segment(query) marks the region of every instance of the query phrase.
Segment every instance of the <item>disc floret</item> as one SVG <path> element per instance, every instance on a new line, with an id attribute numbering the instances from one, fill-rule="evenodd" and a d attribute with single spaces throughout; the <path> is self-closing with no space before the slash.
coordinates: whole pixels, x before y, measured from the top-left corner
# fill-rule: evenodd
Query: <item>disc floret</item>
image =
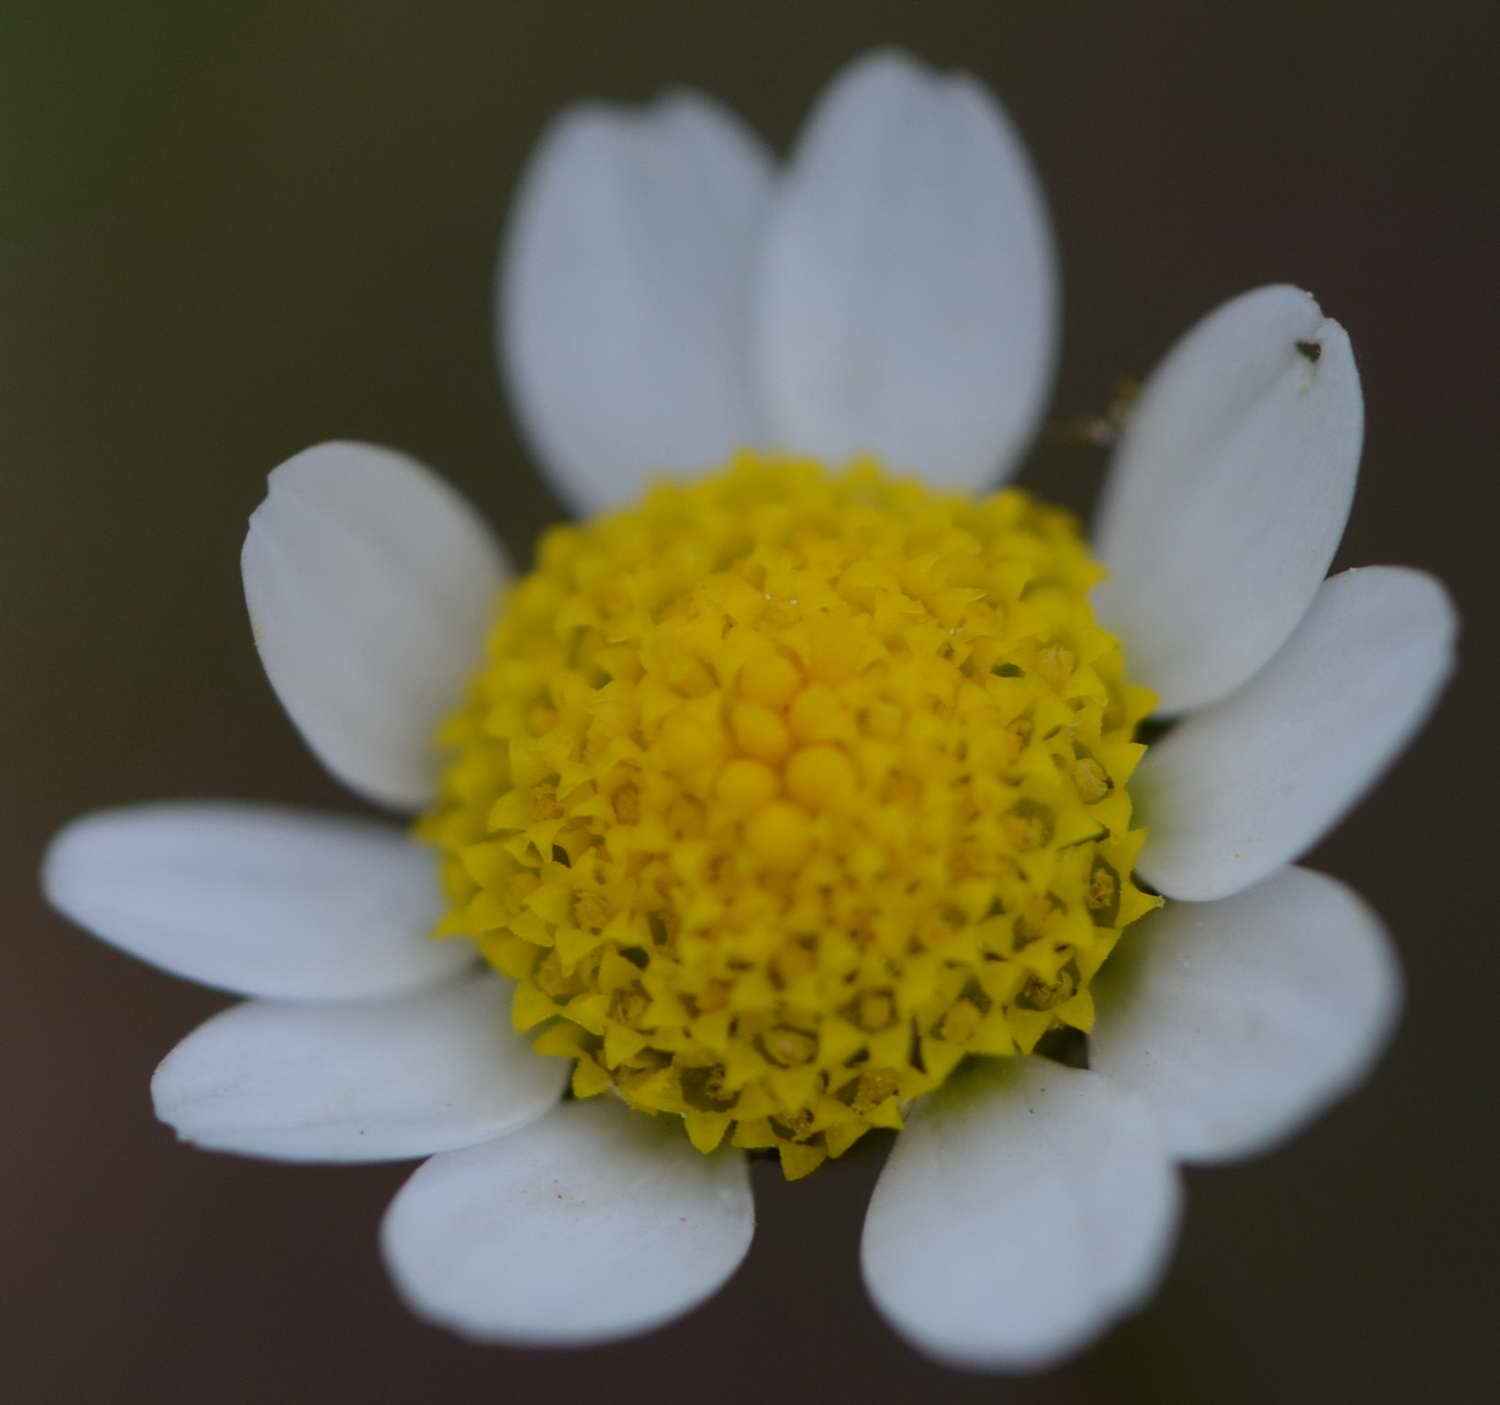
<path id="1" fill-rule="evenodd" d="M 1096 624 L 1086 594 L 1101 576 L 1069 515 L 1011 489 L 978 501 L 939 493 L 861 462 L 836 475 L 809 461 L 744 455 L 704 481 L 659 484 L 634 508 L 546 534 L 536 567 L 505 600 L 482 670 L 441 737 L 451 756 L 440 801 L 421 830 L 441 850 L 451 907 L 439 931 L 470 938 L 516 984 L 515 1024 L 542 1028 L 535 1049 L 573 1059 L 575 1096 L 612 1090 L 641 1111 L 680 1115 L 696 1147 L 776 1148 L 788 1176 L 803 1175 L 874 1127 L 899 1128 L 910 1101 L 937 1086 L 964 1056 L 1028 1053 L 1049 1028 L 1091 1026 L 1089 982 L 1127 924 L 1156 904 L 1129 877 L 1144 834 L 1132 828 L 1127 781 L 1144 749 L 1133 737 L 1152 696 L 1126 681 L 1119 643 Z"/>

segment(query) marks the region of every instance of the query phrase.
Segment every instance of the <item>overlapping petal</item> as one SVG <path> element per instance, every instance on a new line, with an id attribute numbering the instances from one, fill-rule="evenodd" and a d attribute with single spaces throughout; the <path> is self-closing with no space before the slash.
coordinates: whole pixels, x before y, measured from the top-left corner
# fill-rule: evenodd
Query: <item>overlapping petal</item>
<path id="1" fill-rule="evenodd" d="M 1057 298 L 1050 234 L 1041 193 L 1017 135 L 990 95 L 966 75 L 935 75 L 904 55 L 886 52 L 859 59 L 835 79 L 810 118 L 773 211 L 757 294 L 756 353 L 776 446 L 837 462 L 862 451 L 879 453 L 893 466 L 957 488 L 992 484 L 1011 467 L 1028 440 L 1045 397 L 1053 363 Z"/>
<path id="2" fill-rule="evenodd" d="M 864 1229 L 863 1268 L 873 1300 L 899 1331 L 923 1350 L 951 1364 L 983 1368 L 1035 1369 L 1051 1364 L 1140 1302 L 1154 1288 L 1170 1248 L 1178 1204 L 1178 1183 L 1146 1105 L 1098 1075 L 1036 1058 L 991 1062 L 933 1095 L 899 1136 L 875 1190 Z"/>
<path id="3" fill-rule="evenodd" d="M 1325 582 L 1292 639 L 1253 680 L 1228 698 L 1187 718 L 1149 750 L 1132 785 L 1150 836 L 1138 866 L 1146 878 L 1168 896 L 1198 901 L 1223 897 L 1249 886 L 1304 852 L 1361 796 L 1422 722 L 1451 670 L 1457 622 L 1451 601 L 1440 583 L 1424 573 L 1392 566 L 1350 570 Z"/>
<path id="4" fill-rule="evenodd" d="M 1288 1135 L 1362 1078 L 1394 1025 L 1400 1002 L 1400 976 L 1379 920 L 1353 892 L 1331 878 L 1300 868 L 1286 868 L 1233 897 L 1210 903 L 1171 903 L 1132 933 L 1100 975 L 1097 998 L 1101 1014 L 1089 1042 L 1090 1067 L 1146 1098 L 1158 1116 L 1173 1155 L 1208 1162 L 1251 1154 Z"/>
<path id="5" fill-rule="evenodd" d="M 512 1137 L 432 1158 L 416 1172 L 394 1199 L 381 1229 L 384 1253 L 399 1289 L 416 1313 L 475 1339 L 528 1344 L 587 1344 L 645 1331 L 690 1309 L 718 1289 L 740 1263 L 752 1238 L 754 1217 L 745 1159 L 731 1150 L 701 1156 L 667 1119 L 646 1118 L 608 1097 L 564 1104 L 542 1121 Z"/>
<path id="6" fill-rule="evenodd" d="M 235 992 L 284 999 L 348 999 L 383 996 L 440 981 L 474 959 L 468 943 L 432 941 L 425 936 L 443 910 L 432 858 L 399 830 L 382 824 L 270 806 L 201 801 L 149 804 L 97 812 L 72 821 L 53 841 L 44 864 L 43 887 L 54 906 L 105 940 L 178 975 Z"/>
<path id="7" fill-rule="evenodd" d="M 497 591 L 508 573 L 497 543 L 460 497 L 421 465 L 392 451 L 359 444 L 329 443 L 306 450 L 271 472 L 266 499 L 253 514 L 241 559 L 246 597 L 257 646 L 271 682 L 297 728 L 332 773 L 360 793 L 393 807 L 417 808 L 429 799 L 436 779 L 435 733 L 480 657 Z"/>
<path id="8" fill-rule="evenodd" d="M 158 1068 L 151 1087 L 157 1115 L 184 1139 L 208 1148 L 285 1160 L 346 1162 L 398 1159 L 464 1147 L 520 1128 L 544 1115 L 560 1097 L 567 1068 L 561 1060 L 538 1057 L 510 1025 L 507 986 L 489 973 L 479 972 L 435 988 L 385 1000 L 330 1003 L 247 1001 L 212 1018 L 179 1043 Z"/>
<path id="9" fill-rule="evenodd" d="M 1221 698 L 1252 676 L 1286 640 L 1306 611 L 1334 553 L 1350 510 L 1362 440 L 1363 408 L 1359 381 L 1347 335 L 1306 292 L 1273 285 L 1237 297 L 1204 318 L 1179 341 L 1150 378 L 1116 457 L 1100 512 L 1097 547 L 1113 575 L 1096 594 L 1101 617 L 1124 641 L 1135 678 L 1158 693 L 1162 710 L 1174 714 Z"/>
<path id="10" fill-rule="evenodd" d="M 523 426 L 566 497 L 590 512 L 632 497 L 652 472 L 703 470 L 762 440 L 762 420 L 749 361 L 749 284 L 772 187 L 770 160 L 756 138 L 723 108 L 698 94 L 672 93 L 640 113 L 594 105 L 570 111 L 543 138 L 522 181 L 506 242 L 499 286 L 498 322 L 507 377 Z"/>

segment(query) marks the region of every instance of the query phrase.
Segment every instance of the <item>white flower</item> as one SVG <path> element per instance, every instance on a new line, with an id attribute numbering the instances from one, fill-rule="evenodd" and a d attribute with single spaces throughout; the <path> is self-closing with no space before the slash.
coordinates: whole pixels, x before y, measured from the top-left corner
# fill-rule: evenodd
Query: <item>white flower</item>
<path id="1" fill-rule="evenodd" d="M 1133 786 L 1152 834 L 1138 871 L 1171 900 L 1103 972 L 1087 1072 L 1034 1057 L 990 1060 L 926 1099 L 896 1141 L 866 1218 L 862 1266 L 873 1298 L 899 1332 L 941 1360 L 978 1367 L 1037 1367 L 1073 1350 L 1149 1294 L 1168 1254 L 1178 1207 L 1175 1162 L 1239 1157 L 1281 1140 L 1365 1073 L 1397 1015 L 1400 978 L 1377 918 L 1337 881 L 1290 865 L 1361 796 L 1422 720 L 1448 673 L 1456 620 L 1442 586 L 1419 572 L 1384 566 L 1324 579 L 1351 503 L 1362 431 L 1362 397 L 1347 337 L 1304 292 L 1270 286 L 1221 306 L 1178 343 L 1148 382 L 1113 465 L 1096 546 L 1113 572 L 1096 605 L 1177 725 L 1150 751 Z M 863 450 L 948 487 L 981 488 L 1011 471 L 1033 432 L 1048 389 L 1057 321 L 1053 257 L 1041 197 L 1008 121 L 975 83 L 884 53 L 857 61 L 831 85 L 784 173 L 733 118 L 702 96 L 675 93 L 639 114 L 592 106 L 565 115 L 543 140 L 519 195 L 499 286 L 502 351 L 522 421 L 559 487 L 585 512 L 635 497 L 650 471 L 697 472 L 747 445 L 841 459 Z M 429 859 L 398 827 L 206 801 L 146 806 L 83 817 L 54 841 L 44 877 L 52 901 L 103 938 L 179 974 L 252 997 L 201 1026 L 164 1059 L 152 1086 L 158 1115 L 198 1145 L 291 1160 L 361 1161 L 429 1155 L 391 1205 L 381 1238 L 396 1283 L 417 1312 L 478 1339 L 586 1343 L 642 1330 L 683 1312 L 721 1286 L 748 1248 L 754 1219 L 743 1155 L 699 1155 L 675 1127 L 606 1098 L 559 1104 L 566 1065 L 535 1056 L 503 1017 L 504 981 L 472 966 L 469 946 L 422 939 L 441 910 Z M 429 472 L 387 450 L 333 443 L 277 468 L 244 547 L 245 586 L 260 651 L 281 702 L 323 763 L 360 794 L 400 809 L 428 803 L 437 773 L 431 738 L 476 662 L 506 565 L 487 529 Z"/>

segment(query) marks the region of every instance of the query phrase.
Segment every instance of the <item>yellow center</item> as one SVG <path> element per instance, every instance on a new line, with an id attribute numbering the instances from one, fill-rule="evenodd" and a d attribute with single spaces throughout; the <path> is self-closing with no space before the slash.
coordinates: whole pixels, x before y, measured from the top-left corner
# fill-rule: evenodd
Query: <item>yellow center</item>
<path id="1" fill-rule="evenodd" d="M 835 475 L 812 462 L 744 455 L 704 481 L 656 486 L 637 507 L 545 536 L 536 569 L 510 591 L 465 704 L 441 735 L 451 754 L 440 801 L 420 829 L 442 852 L 451 909 L 438 931 L 468 937 L 516 985 L 516 1026 L 542 1025 L 536 1050 L 573 1059 L 575 1096 L 613 1090 L 636 1109 L 681 1116 L 695 1147 L 777 1148 L 787 1176 L 802 1176 L 874 1127 L 899 1128 L 910 1101 L 937 1086 L 964 1056 L 1028 1053 L 1049 1028 L 1091 1026 L 1089 982 L 1126 925 L 1155 905 L 1129 878 L 1141 843 L 1125 784 L 1144 749 L 1132 737 L 1153 698 L 1126 681 L 1119 643 L 1096 624 L 1086 594 L 1101 576 L 1070 516 L 1012 489 L 975 502 L 859 465 Z"/>

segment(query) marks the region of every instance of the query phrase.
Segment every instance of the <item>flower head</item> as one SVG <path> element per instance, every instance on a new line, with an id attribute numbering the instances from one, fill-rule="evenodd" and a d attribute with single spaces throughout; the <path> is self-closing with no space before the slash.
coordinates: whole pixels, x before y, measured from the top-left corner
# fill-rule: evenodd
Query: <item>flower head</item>
<path id="1" fill-rule="evenodd" d="M 633 1107 L 681 1116 L 695 1147 L 774 1148 L 792 1178 L 842 1153 L 872 1126 L 892 1127 L 967 1054 L 1029 1054 L 1048 1029 L 1092 1026 L 1091 979 L 1129 923 L 1156 905 L 1129 878 L 1141 844 L 1125 783 L 1144 749 L 1132 737 L 1152 699 L 1125 680 L 1119 644 L 1095 623 L 1086 593 L 1099 576 L 1068 516 L 1011 491 L 978 502 L 890 479 L 869 463 L 832 477 L 814 463 L 743 456 L 723 474 L 651 492 L 639 508 L 548 535 L 536 570 L 507 597 L 480 676 L 442 737 L 455 754 L 423 833 L 442 850 L 452 909 L 439 930 L 474 938 L 490 963 L 516 981 L 515 1022 L 523 1030 L 558 1017 L 535 1047 L 574 1060 L 574 1095 L 614 1090 Z"/>
<path id="2" fill-rule="evenodd" d="M 862 1265 L 873 1298 L 899 1332 L 941 1359 L 977 1366 L 1037 1366 L 1075 1348 L 1151 1291 L 1176 1224 L 1176 1160 L 1218 1160 L 1273 1144 L 1364 1074 L 1394 1019 L 1400 982 L 1377 919 L 1337 881 L 1289 865 L 1352 805 L 1420 722 L 1450 668 L 1454 615 L 1436 581 L 1389 566 L 1323 579 L 1350 508 L 1363 408 L 1349 339 L 1304 292 L 1273 286 L 1231 300 L 1187 334 L 1147 383 L 1111 470 L 1093 559 L 1068 516 L 997 483 L 1031 437 L 1052 365 L 1056 294 L 1044 209 L 1014 133 L 979 87 L 884 53 L 858 61 L 832 84 L 782 175 L 748 133 L 706 98 L 675 94 L 641 114 L 589 107 L 563 117 L 541 144 L 519 194 L 500 283 L 501 344 L 522 421 L 558 484 L 594 519 L 548 534 L 532 572 L 515 581 L 486 530 L 429 472 L 400 455 L 359 445 L 321 445 L 277 468 L 244 548 L 246 595 L 266 671 L 297 726 L 329 768 L 370 799 L 423 814 L 420 839 L 377 824 L 233 805 L 159 805 L 84 817 L 49 852 L 47 891 L 84 925 L 162 966 L 254 997 L 205 1023 L 165 1059 L 152 1085 L 159 1115 L 196 1143 L 290 1160 L 428 1157 L 393 1202 L 381 1236 L 395 1280 L 419 1313 L 484 1340 L 598 1341 L 665 1322 L 718 1288 L 747 1250 L 754 1221 L 743 1149 L 774 1149 L 793 1178 L 844 1152 L 871 1127 L 901 1128 L 866 1217 Z M 1047 1058 L 1046 1034 L 1087 1031 L 1087 1068 Z M 1144 756 L 1135 727 L 1154 705 L 1175 722 Z"/>

